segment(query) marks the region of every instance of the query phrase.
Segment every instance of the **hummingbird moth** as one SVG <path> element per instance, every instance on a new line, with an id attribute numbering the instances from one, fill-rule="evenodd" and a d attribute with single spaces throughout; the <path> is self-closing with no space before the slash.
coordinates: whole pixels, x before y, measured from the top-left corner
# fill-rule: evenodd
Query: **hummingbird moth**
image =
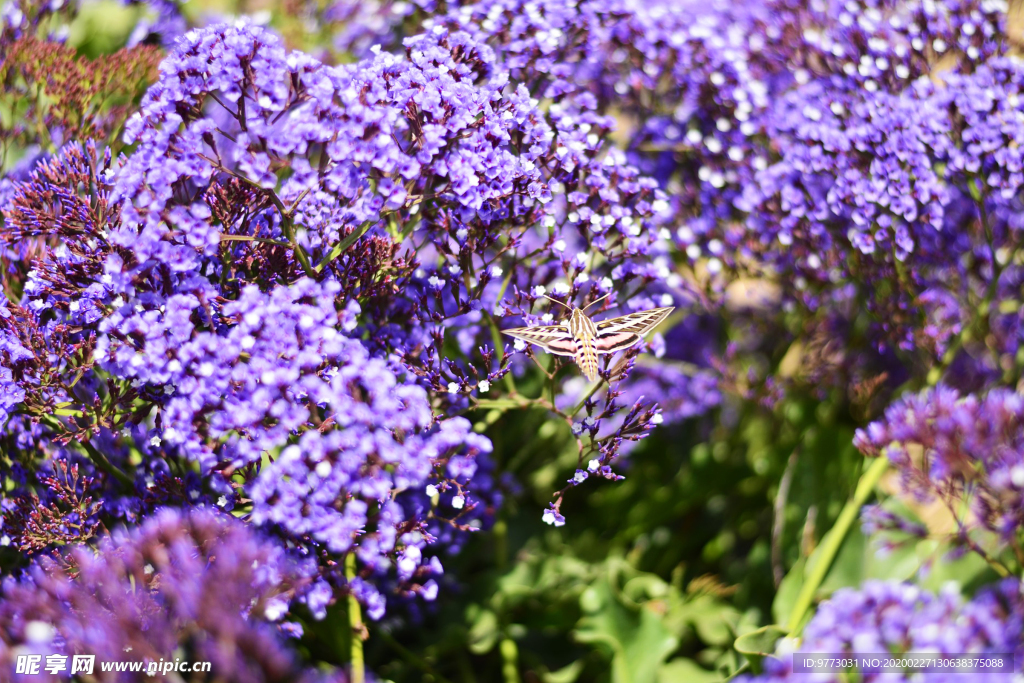
<path id="1" fill-rule="evenodd" d="M 609 354 L 628 348 L 635 344 L 656 327 L 673 311 L 674 307 L 654 308 L 596 322 L 592 321 L 585 313 L 586 309 L 601 301 L 604 297 L 593 302 L 583 309 L 567 306 L 556 300 L 546 297 L 571 311 L 568 321 L 556 325 L 522 327 L 503 330 L 504 334 L 539 346 L 548 352 L 556 355 L 573 357 L 576 363 L 589 381 L 596 381 L 598 369 L 598 354 Z"/>

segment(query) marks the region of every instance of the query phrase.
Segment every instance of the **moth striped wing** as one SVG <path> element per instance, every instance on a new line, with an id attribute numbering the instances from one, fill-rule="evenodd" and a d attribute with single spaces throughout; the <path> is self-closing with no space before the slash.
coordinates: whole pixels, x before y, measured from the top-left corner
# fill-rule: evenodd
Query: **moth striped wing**
<path id="1" fill-rule="evenodd" d="M 636 312 L 602 321 L 596 323 L 597 336 L 594 344 L 598 354 L 609 354 L 628 348 L 640 341 L 642 337 L 658 326 L 673 311 L 675 307 L 665 307 Z"/>
<path id="2" fill-rule="evenodd" d="M 548 352 L 557 355 L 575 357 L 577 352 L 577 346 L 576 342 L 569 332 L 567 326 L 563 324 L 558 325 L 514 328 L 503 330 L 504 334 L 514 337 L 539 346 Z"/>

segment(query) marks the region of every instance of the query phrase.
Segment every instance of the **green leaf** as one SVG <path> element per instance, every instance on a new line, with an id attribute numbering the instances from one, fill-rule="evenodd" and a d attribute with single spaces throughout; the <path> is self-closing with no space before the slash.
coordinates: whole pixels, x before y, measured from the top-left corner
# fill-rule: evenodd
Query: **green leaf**
<path id="1" fill-rule="evenodd" d="M 629 609 L 618 600 L 608 582 L 602 579 L 583 593 L 580 603 L 582 608 L 588 614 L 579 621 L 575 634 L 579 642 L 605 646 L 612 654 L 612 683 L 657 683 L 658 672 L 663 662 L 678 645 L 678 640 L 665 626 L 660 616 L 647 606 L 636 609 Z"/>
<path id="2" fill-rule="evenodd" d="M 576 660 L 570 664 L 556 671 L 543 674 L 541 679 L 546 683 L 574 683 L 582 672 L 584 665 L 584 660 Z"/>
<path id="3" fill-rule="evenodd" d="M 708 645 L 715 645 L 728 646 L 734 640 L 734 627 L 740 616 L 739 612 L 733 607 L 709 595 L 702 595 L 691 601 L 690 606 L 694 613 L 693 620 L 693 625 L 700 639 Z"/>
<path id="4" fill-rule="evenodd" d="M 484 654 L 493 649 L 499 638 L 499 622 L 496 614 L 490 610 L 481 610 L 471 626 L 469 633 L 468 648 L 475 654 Z"/>
<path id="5" fill-rule="evenodd" d="M 681 658 L 676 658 L 663 665 L 659 670 L 657 676 L 657 683 L 717 683 L 722 680 L 722 676 L 716 672 L 705 669 L 691 659 Z"/>
<path id="6" fill-rule="evenodd" d="M 759 659 L 774 653 L 776 642 L 788 633 L 784 628 L 776 625 L 768 625 L 742 635 L 735 640 L 734 647 L 740 653 L 749 657 L 755 657 Z"/>
<path id="7" fill-rule="evenodd" d="M 783 623 L 792 611 L 797 599 L 803 581 L 806 562 L 805 558 L 800 558 L 785 576 L 779 586 L 772 604 L 772 616 L 776 623 Z"/>

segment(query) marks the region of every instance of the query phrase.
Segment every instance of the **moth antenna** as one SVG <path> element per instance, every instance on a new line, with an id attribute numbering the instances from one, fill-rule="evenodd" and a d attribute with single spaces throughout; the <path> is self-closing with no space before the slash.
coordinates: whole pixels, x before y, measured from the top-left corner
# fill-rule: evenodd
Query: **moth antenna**
<path id="1" fill-rule="evenodd" d="M 571 307 L 553 298 L 548 296 L 544 293 L 542 296 L 567 309 L 571 311 L 572 309 Z"/>
<path id="2" fill-rule="evenodd" d="M 594 305 L 607 298 L 610 296 L 610 291 L 609 293 L 592 302 L 585 307 L 584 307 L 583 311 L 585 312 L 588 308 Z"/>

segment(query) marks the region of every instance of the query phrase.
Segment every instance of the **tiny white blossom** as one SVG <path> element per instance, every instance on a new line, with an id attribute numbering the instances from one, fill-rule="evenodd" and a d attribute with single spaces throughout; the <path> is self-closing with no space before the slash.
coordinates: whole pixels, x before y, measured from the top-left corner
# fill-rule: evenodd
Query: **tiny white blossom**
<path id="1" fill-rule="evenodd" d="M 516 338 L 513 344 L 515 350 L 520 352 L 525 350 L 527 346 L 526 342 L 522 339 Z"/>
<path id="2" fill-rule="evenodd" d="M 597 459 L 591 459 L 588 464 L 588 471 L 594 472 L 598 470 L 600 466 L 600 461 Z"/>
<path id="3" fill-rule="evenodd" d="M 150 440 L 149 442 L 151 446 L 155 447 L 159 447 L 161 445 L 162 441 L 160 437 L 158 436 L 153 436 Z"/>
<path id="4" fill-rule="evenodd" d="M 549 509 L 544 512 L 542 516 L 542 519 L 545 523 L 556 526 L 563 526 L 565 522 L 557 517 L 554 511 Z"/>
<path id="5" fill-rule="evenodd" d="M 29 621 L 24 628 L 24 639 L 30 643 L 39 644 L 51 642 L 57 633 L 55 628 L 51 625 L 42 621 Z"/>
<path id="6" fill-rule="evenodd" d="M 1016 488 L 1024 488 L 1024 465 L 1017 464 L 1011 470 L 1011 481 Z"/>
<path id="7" fill-rule="evenodd" d="M 452 501 L 452 507 L 456 509 L 462 509 L 465 504 L 465 498 L 460 495 L 456 495 Z"/>
<path id="8" fill-rule="evenodd" d="M 662 424 L 664 420 L 662 413 L 657 413 L 651 418 L 651 422 L 656 425 Z"/>
<path id="9" fill-rule="evenodd" d="M 448 394 L 455 394 L 459 392 L 459 384 L 455 382 L 450 382 L 447 386 Z"/>
<path id="10" fill-rule="evenodd" d="M 478 391 L 481 393 L 488 393 L 490 386 L 489 380 L 481 380 L 478 384 Z"/>
<path id="11" fill-rule="evenodd" d="M 587 474 L 581 470 L 577 470 L 573 477 L 574 481 L 578 483 L 582 483 L 587 478 Z"/>
<path id="12" fill-rule="evenodd" d="M 432 484 L 428 484 L 425 489 L 426 494 L 429 498 L 433 498 L 438 495 L 438 490 L 436 486 Z"/>

